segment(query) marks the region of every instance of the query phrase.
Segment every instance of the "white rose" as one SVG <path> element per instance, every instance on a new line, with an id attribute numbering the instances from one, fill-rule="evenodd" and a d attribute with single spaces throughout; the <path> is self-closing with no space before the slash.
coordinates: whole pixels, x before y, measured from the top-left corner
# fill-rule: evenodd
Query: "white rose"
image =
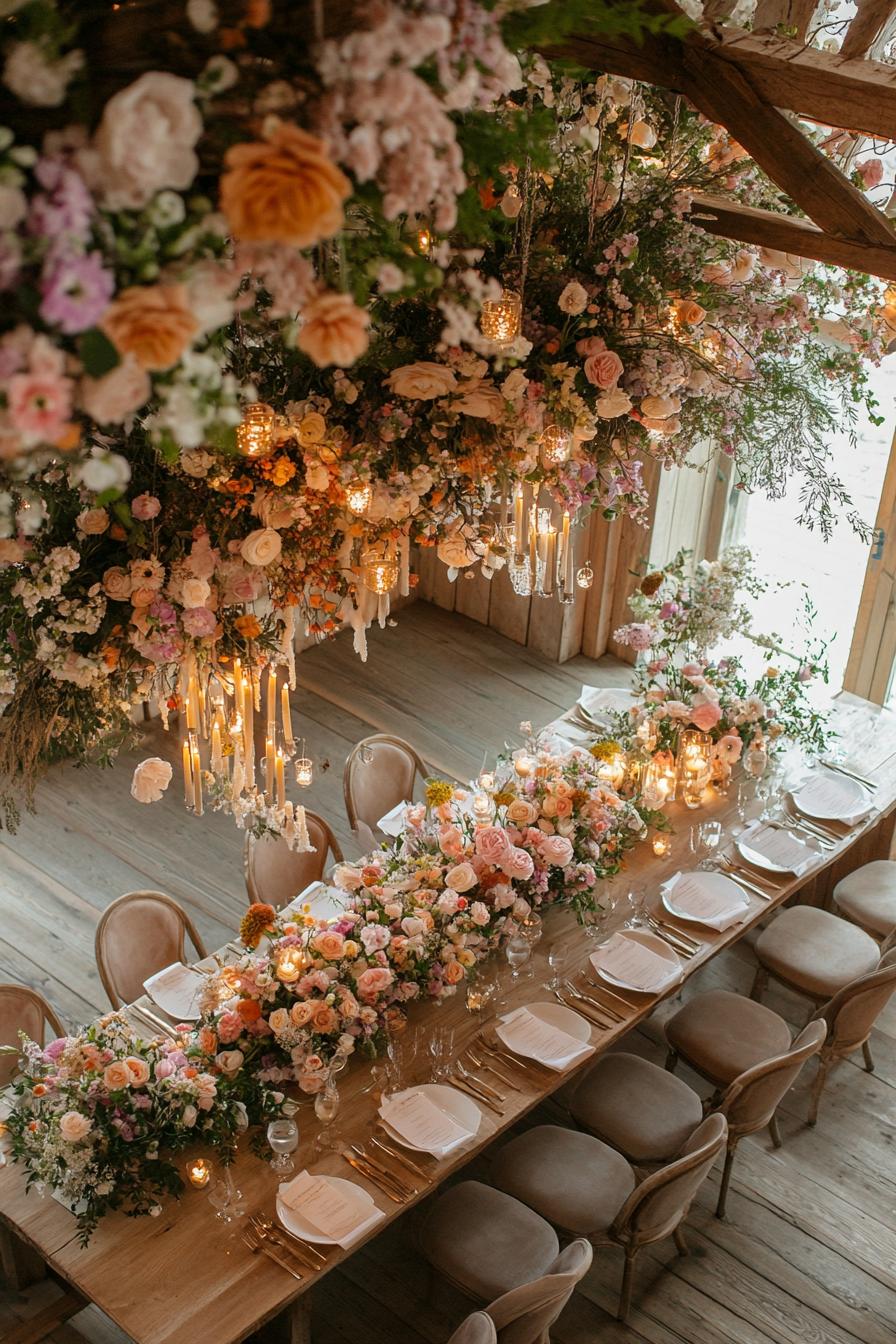
<path id="1" fill-rule="evenodd" d="M 411 399 L 426 400 L 446 395 L 455 389 L 456 377 L 453 371 L 438 363 L 427 361 L 419 361 L 415 363 L 399 367 L 390 374 L 386 382 L 391 391 L 397 395 Z"/>
<path id="2" fill-rule="evenodd" d="M 475 418 L 482 418 L 494 422 L 501 418 L 505 409 L 505 398 L 492 384 L 475 380 L 460 389 L 462 395 L 453 402 L 453 408 Z"/>
<path id="3" fill-rule="evenodd" d="M 12 92 L 23 101 L 33 106 L 46 107 L 57 107 L 64 101 L 70 80 L 83 64 L 83 53 L 79 50 L 70 52 L 59 60 L 49 60 L 41 44 L 34 42 L 21 42 L 12 45 L 9 50 L 3 73 L 3 81 Z"/>
<path id="4" fill-rule="evenodd" d="M 259 566 L 267 566 L 280 555 L 282 548 L 282 541 L 280 535 L 272 528 L 268 527 L 253 531 L 243 541 L 240 548 L 240 553 L 243 559 L 249 564 Z"/>
<path id="5" fill-rule="evenodd" d="M 105 532 L 109 526 L 109 514 L 104 508 L 92 508 L 83 511 L 76 517 L 76 525 L 79 531 L 86 536 L 93 535 L 99 535 Z"/>
<path id="6" fill-rule="evenodd" d="M 558 306 L 562 312 L 571 315 L 577 315 L 583 312 L 588 302 L 587 290 L 577 281 L 570 281 L 559 296 Z"/>
<path id="7" fill-rule="evenodd" d="M 456 893 L 462 893 L 469 890 L 478 884 L 478 876 L 470 863 L 462 862 L 448 871 L 445 876 L 445 884 L 452 891 Z"/>
<path id="8" fill-rule="evenodd" d="M 280 529 L 287 527 L 295 521 L 301 511 L 302 505 L 299 497 L 292 495 L 285 495 L 273 490 L 259 490 L 254 498 L 252 510 L 265 527 Z"/>
<path id="9" fill-rule="evenodd" d="M 188 476 L 198 479 L 204 478 L 212 466 L 214 459 L 212 455 L 202 448 L 183 449 L 179 460 L 181 468 Z"/>
<path id="10" fill-rule="evenodd" d="M 120 364 L 106 374 L 98 378 L 85 376 L 81 381 L 79 391 L 80 402 L 87 415 L 101 425 L 122 423 L 150 398 L 151 381 L 148 373 L 130 353 L 125 355 Z"/>
<path id="11" fill-rule="evenodd" d="M 182 1124 L 187 1128 L 192 1128 L 195 1124 L 198 1117 L 198 1110 L 194 1105 L 188 1104 L 184 1109 L 182 1116 Z"/>
<path id="12" fill-rule="evenodd" d="M 157 756 L 142 761 L 135 769 L 131 786 L 131 795 L 139 802 L 149 804 L 160 800 L 172 777 L 172 767 L 170 763 Z"/>
<path id="13" fill-rule="evenodd" d="M 237 1049 L 233 1049 L 219 1052 L 215 1058 L 215 1062 L 219 1069 L 226 1074 L 236 1073 L 240 1068 L 243 1062 L 244 1058 L 243 1052 Z"/>
<path id="14" fill-rule="evenodd" d="M 65 1141 L 71 1143 L 78 1142 L 84 1138 L 92 1128 L 93 1122 L 87 1117 L 78 1111 L 68 1111 L 61 1116 L 59 1124 L 60 1134 Z"/>
<path id="15" fill-rule="evenodd" d="M 195 90 L 192 81 L 170 73 L 149 71 L 113 96 L 106 105 L 94 142 L 101 160 L 98 175 L 106 204 L 113 209 L 141 208 L 162 188 L 184 190 L 191 185 L 199 167 L 195 147 L 203 129 L 202 119 L 195 104 Z"/>
<path id="16" fill-rule="evenodd" d="M 70 472 L 70 478 L 92 492 L 99 493 L 110 489 L 122 490 L 130 478 L 130 466 L 124 457 L 95 447 L 87 459 L 73 467 Z"/>
<path id="17" fill-rule="evenodd" d="M 608 392 L 598 399 L 594 407 L 594 412 L 599 418 L 606 419 L 627 415 L 632 410 L 632 403 L 630 398 L 622 389 L 617 388 Z"/>
<path id="18" fill-rule="evenodd" d="M 476 561 L 477 555 L 461 535 L 454 535 L 444 539 L 437 547 L 437 556 L 447 566 L 455 568 L 464 568 Z"/>
<path id="19" fill-rule="evenodd" d="M 317 463 L 306 468 L 306 475 L 305 482 L 308 489 L 321 492 L 327 490 L 329 486 L 330 476 L 328 470 L 323 464 Z"/>
<path id="20" fill-rule="evenodd" d="M 204 578 L 190 578 L 185 580 L 182 586 L 182 605 L 186 608 L 197 608 L 205 605 L 210 595 L 211 589 L 208 581 Z"/>

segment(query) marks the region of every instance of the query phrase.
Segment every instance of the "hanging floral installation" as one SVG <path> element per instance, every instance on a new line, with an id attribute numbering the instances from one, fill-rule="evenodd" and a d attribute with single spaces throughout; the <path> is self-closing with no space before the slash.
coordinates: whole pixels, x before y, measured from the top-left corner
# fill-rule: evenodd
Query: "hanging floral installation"
<path id="1" fill-rule="evenodd" d="M 848 502 L 829 470 L 823 439 L 865 400 L 865 361 L 880 358 L 889 330 L 879 282 L 710 237 L 685 215 L 699 190 L 773 206 L 776 193 L 735 143 L 671 96 L 624 80 L 549 67 L 531 47 L 582 18 L 634 28 L 668 22 L 602 5 L 527 8 L 441 0 L 359 6 L 345 30 L 330 32 L 312 5 L 306 31 L 284 5 L 190 0 L 167 25 L 127 12 L 127 40 L 146 68 L 115 75 L 123 37 L 107 4 L 15 3 L 4 27 L 2 76 L 10 125 L 0 133 L 0 614 L 0 765 L 8 823 L 52 759 L 109 760 L 131 732 L 131 706 L 149 698 L 181 714 L 185 796 L 194 808 L 228 807 L 243 826 L 284 831 L 299 848 L 307 839 L 279 781 L 304 760 L 287 718 L 294 633 L 324 638 L 348 623 L 363 658 L 366 628 L 412 587 L 414 547 L 434 548 L 453 576 L 475 564 L 489 577 L 506 565 L 515 589 L 571 601 L 592 576 L 576 541 L 588 514 L 644 516 L 644 462 L 674 466 L 699 442 L 730 452 L 745 487 L 775 490 L 802 472 L 807 519 L 824 527 Z M 142 802 L 162 796 L 172 771 L 155 758 L 139 769 L 132 790 Z"/>

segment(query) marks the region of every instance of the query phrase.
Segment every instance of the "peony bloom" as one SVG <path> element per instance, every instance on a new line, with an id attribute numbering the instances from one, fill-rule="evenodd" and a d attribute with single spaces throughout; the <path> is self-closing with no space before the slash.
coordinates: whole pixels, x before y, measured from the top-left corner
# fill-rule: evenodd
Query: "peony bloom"
<path id="1" fill-rule="evenodd" d="M 121 424 L 148 400 L 151 394 L 151 382 L 147 372 L 132 354 L 126 354 L 119 365 L 103 376 L 96 378 L 85 376 L 79 384 L 79 401 L 85 413 L 100 425 Z"/>
<path id="2" fill-rule="evenodd" d="M 344 223 L 343 203 L 351 193 L 350 181 L 332 162 L 323 141 L 293 125 L 280 122 L 265 141 L 233 145 L 225 155 L 226 168 L 220 183 L 220 204 L 234 237 L 243 242 L 275 242 L 303 249 L 337 233 Z"/>
<path id="3" fill-rule="evenodd" d="M 586 357 L 584 365 L 585 375 L 589 382 L 605 390 L 614 386 L 624 371 L 624 367 L 620 358 L 614 351 L 605 350 Z"/>
<path id="4" fill-rule="evenodd" d="M 562 312 L 573 316 L 581 314 L 584 310 L 588 302 L 588 294 L 584 287 L 577 281 L 571 281 L 565 286 L 558 299 L 558 306 Z"/>
<path id="5" fill-rule="evenodd" d="M 87 1117 L 78 1111 L 67 1111 L 61 1117 L 59 1123 L 60 1134 L 64 1141 L 71 1143 L 78 1142 L 85 1138 L 92 1128 L 94 1123 Z"/>
<path id="6" fill-rule="evenodd" d="M 296 339 L 297 348 L 307 355 L 320 369 L 334 364 L 341 367 L 351 366 L 367 349 L 369 342 L 369 315 L 366 310 L 359 308 L 349 294 L 327 291 L 314 298 L 304 309 L 303 322 Z"/>
<path id="7" fill-rule="evenodd" d="M 452 370 L 441 364 L 429 361 L 419 361 L 412 364 L 401 366 L 393 371 L 386 380 L 388 388 L 397 395 L 415 400 L 429 400 L 446 395 L 454 390 L 456 385 L 456 376 Z"/>
<path id="8" fill-rule="evenodd" d="M 245 537 L 240 547 L 240 553 L 242 557 L 248 564 L 258 566 L 266 566 L 276 559 L 280 555 L 282 548 L 282 541 L 280 535 L 272 528 L 262 528 L 254 531 Z"/>
<path id="9" fill-rule="evenodd" d="M 162 188 L 187 189 L 192 183 L 199 167 L 195 147 L 203 129 L 203 123 L 195 102 L 195 89 L 192 81 L 170 73 L 149 71 L 111 97 L 107 103 L 95 138 L 95 147 L 99 156 L 97 179 L 101 187 L 105 204 L 113 210 L 142 208 Z"/>
<path id="10" fill-rule="evenodd" d="M 172 777 L 172 767 L 170 763 L 158 757 L 151 757 L 138 764 L 134 772 L 131 785 L 131 794 L 138 802 L 149 804 L 160 800 Z"/>
<path id="11" fill-rule="evenodd" d="M 182 285 L 160 284 L 148 286 L 132 286 L 122 291 L 107 309 L 101 325 L 106 334 L 122 355 L 132 354 L 144 369 L 155 371 L 167 370 L 177 363 L 198 331 L 198 323 L 187 305 L 187 291 Z"/>
<path id="12" fill-rule="evenodd" d="M 690 714 L 690 720 L 696 728 L 703 732 L 707 732 L 717 725 L 721 718 L 721 709 L 718 703 L 704 699 L 693 705 Z"/>

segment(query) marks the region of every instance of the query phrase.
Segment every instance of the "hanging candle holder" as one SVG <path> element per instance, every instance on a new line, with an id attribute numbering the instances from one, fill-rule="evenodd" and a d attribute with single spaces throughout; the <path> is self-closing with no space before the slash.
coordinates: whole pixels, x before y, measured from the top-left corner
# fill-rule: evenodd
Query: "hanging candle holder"
<path id="1" fill-rule="evenodd" d="M 262 402 L 257 402 L 250 405 L 244 410 L 241 424 L 236 429 L 236 439 L 239 452 L 247 457 L 259 459 L 269 456 L 274 447 L 273 434 L 277 416 L 272 407 Z"/>
<path id="2" fill-rule="evenodd" d="M 370 550 L 363 554 L 361 559 L 362 571 L 362 580 L 368 590 L 380 596 L 385 596 L 395 587 L 399 577 L 399 564 L 394 554 Z"/>
<path id="3" fill-rule="evenodd" d="M 373 487 L 371 483 L 360 480 L 351 481 L 346 487 L 346 504 L 350 512 L 360 517 L 366 515 L 371 505 L 373 498 Z"/>
<path id="4" fill-rule="evenodd" d="M 541 438 L 541 456 L 545 467 L 555 467 L 560 466 L 567 462 L 571 456 L 573 439 L 571 432 L 556 424 L 550 424 L 544 428 Z"/>
<path id="5" fill-rule="evenodd" d="M 296 783 L 303 788 L 310 787 L 313 779 L 313 760 L 306 755 L 306 749 L 305 740 L 303 739 L 301 745 L 301 755 L 297 757 L 294 763 Z"/>
<path id="6" fill-rule="evenodd" d="M 480 318 L 480 328 L 484 336 L 501 348 L 510 347 L 520 335 L 522 310 L 520 295 L 514 291 L 505 289 L 499 299 L 483 300 Z"/>
<path id="7" fill-rule="evenodd" d="M 712 760 L 712 740 L 709 735 L 694 729 L 686 729 L 680 733 L 677 761 L 677 773 L 683 799 L 687 807 L 693 809 L 700 806 L 704 790 L 710 779 Z"/>
<path id="8" fill-rule="evenodd" d="M 592 587 L 594 579 L 594 572 L 590 562 L 586 562 L 586 564 L 579 568 L 576 574 L 576 582 L 579 588 L 586 590 Z"/>

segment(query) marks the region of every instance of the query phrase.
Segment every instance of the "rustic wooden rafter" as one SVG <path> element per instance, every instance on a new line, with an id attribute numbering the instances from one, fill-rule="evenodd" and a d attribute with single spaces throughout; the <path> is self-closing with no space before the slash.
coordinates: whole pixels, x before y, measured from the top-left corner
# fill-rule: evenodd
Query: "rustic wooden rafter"
<path id="1" fill-rule="evenodd" d="M 858 0 L 856 13 L 849 25 L 840 48 L 840 57 L 844 59 L 864 58 L 875 49 L 886 36 L 896 13 L 896 0 Z"/>

